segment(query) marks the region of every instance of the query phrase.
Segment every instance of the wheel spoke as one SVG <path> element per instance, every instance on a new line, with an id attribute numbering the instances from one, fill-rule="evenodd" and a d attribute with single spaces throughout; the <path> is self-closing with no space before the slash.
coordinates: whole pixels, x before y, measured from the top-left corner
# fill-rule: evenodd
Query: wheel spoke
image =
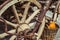
<path id="1" fill-rule="evenodd" d="M 15 5 L 12 6 L 14 14 L 18 23 L 20 23 L 20 21 L 17 11 L 15 7 Z"/>
<path id="2" fill-rule="evenodd" d="M 29 23 L 39 12 L 40 10 L 39 9 L 35 11 L 25 22 L 25 23 Z"/>
<path id="3" fill-rule="evenodd" d="M 8 40 L 14 40 L 16 37 L 16 35 L 14 35 Z"/>
<path id="4" fill-rule="evenodd" d="M 19 25 L 17 24 L 15 24 L 10 22 L 6 20 L 5 20 L 8 25 L 10 25 L 15 28 Z"/>
<path id="5" fill-rule="evenodd" d="M 5 33 L 1 33 L 3 34 L 0 34 L 0 38 L 3 38 L 9 35 L 10 34 Z M 15 33 L 15 29 L 13 30 L 7 31 L 10 33 L 14 34 Z"/>
<path id="6" fill-rule="evenodd" d="M 30 2 L 29 2 L 26 7 L 24 12 L 23 17 L 21 21 L 23 23 L 26 19 L 28 12 L 28 10 L 30 6 Z"/>

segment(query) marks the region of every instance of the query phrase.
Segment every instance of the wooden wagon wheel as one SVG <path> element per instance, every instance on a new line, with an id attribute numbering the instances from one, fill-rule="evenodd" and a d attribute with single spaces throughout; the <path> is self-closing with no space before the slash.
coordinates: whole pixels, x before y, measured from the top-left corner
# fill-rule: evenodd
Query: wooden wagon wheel
<path id="1" fill-rule="evenodd" d="M 16 6 L 14 4 L 18 3 L 18 2 L 22 2 L 23 1 L 24 2 L 24 0 L 11 0 L 11 1 L 4 2 L 3 5 L 0 6 L 1 9 L 0 9 L 0 17 L 10 6 L 12 6 L 12 9 L 14 13 L 14 15 L 17 21 L 17 24 L 14 24 L 14 23 L 10 22 L 5 19 L 4 19 L 7 24 L 12 26 L 12 27 L 14 27 L 15 29 L 8 31 L 6 27 L 6 31 L 7 33 L 4 32 L 4 33 L 0 34 L 0 38 L 4 38 L 6 36 L 10 35 L 8 33 L 10 33 L 10 34 L 14 34 L 9 40 L 13 40 L 18 36 L 15 35 L 15 32 L 16 32 L 16 28 L 18 32 L 17 33 L 19 33 L 20 31 L 23 31 L 27 29 L 29 30 L 31 30 L 30 26 L 29 26 L 29 24 L 32 24 L 30 23 L 31 21 L 40 12 L 41 4 L 37 1 L 36 0 L 25 0 L 25 1 L 28 1 L 28 3 L 27 3 L 23 14 L 21 20 L 19 19 L 19 16 L 18 17 L 17 10 L 16 10 Z M 31 16 L 27 18 L 28 10 L 29 10 L 31 2 L 34 3 L 38 8 L 37 10 L 33 12 L 33 14 L 31 14 Z M 6 3 L 4 4 L 4 3 Z M 27 18 L 27 19 L 26 19 Z"/>

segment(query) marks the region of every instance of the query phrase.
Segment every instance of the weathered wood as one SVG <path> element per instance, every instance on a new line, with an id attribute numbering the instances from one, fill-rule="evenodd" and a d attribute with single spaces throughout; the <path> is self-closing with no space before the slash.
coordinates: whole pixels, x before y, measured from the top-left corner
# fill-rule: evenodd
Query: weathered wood
<path id="1" fill-rule="evenodd" d="M 41 25 L 40 26 L 40 27 L 37 33 L 38 34 L 37 39 L 38 40 L 39 40 L 43 32 L 45 25 L 45 17 L 44 17 Z"/>
<path id="2" fill-rule="evenodd" d="M 5 33 L 1 33 L 3 34 L 0 34 L 0 38 L 3 38 L 9 35 L 10 34 Z M 11 30 L 7 32 L 14 34 L 15 33 L 15 29 Z"/>
<path id="3" fill-rule="evenodd" d="M 25 23 L 29 23 L 39 12 L 40 10 L 39 9 L 37 10 L 29 17 L 28 18 L 25 22 Z"/>
<path id="4" fill-rule="evenodd" d="M 20 21 L 17 11 L 15 7 L 15 5 L 13 5 L 12 8 L 16 19 L 19 25 Z"/>
<path id="5" fill-rule="evenodd" d="M 52 0 L 47 0 L 46 7 L 44 7 L 44 8 L 38 17 L 38 20 L 41 22 L 43 19 L 47 11 L 48 10 Z M 36 23 L 36 25 L 33 31 L 33 33 L 37 31 L 41 23 Z"/>
<path id="6" fill-rule="evenodd" d="M 16 37 L 16 35 L 14 35 L 8 40 L 14 40 Z"/>
<path id="7" fill-rule="evenodd" d="M 16 3 L 20 2 L 21 0 L 20 1 L 16 0 L 12 0 L 12 1 L 5 5 L 0 11 L 0 16 L 11 6 Z"/>
<path id="8" fill-rule="evenodd" d="M 10 35 L 6 33 L 2 33 L 1 35 L 0 33 L 0 38 L 5 38 L 3 37 Z M 22 27 L 17 30 L 22 31 L 26 28 L 28 28 L 24 25 L 26 24 L 22 25 L 25 27 L 20 26 Z M 14 34 L 16 31 L 16 29 L 14 29 L 7 32 L 10 33 Z M 31 27 L 31 30 L 33 25 L 32 26 L 31 22 L 28 27 Z M 14 26 L 15 26 L 15 25 L 14 24 Z M 21 28 L 22 28 L 22 29 L 21 30 Z"/>
<path id="9" fill-rule="evenodd" d="M 55 9 L 53 21 L 56 21 L 57 19 L 58 13 L 58 9 L 60 2 L 60 0 L 58 0 L 58 1 L 57 5 Z"/>
<path id="10" fill-rule="evenodd" d="M 60 15 L 60 5 L 59 3 L 58 12 Z"/>
<path id="11" fill-rule="evenodd" d="M 21 20 L 22 23 L 25 22 L 28 12 L 28 11 L 30 7 L 30 1 L 26 6 L 23 16 L 23 18 Z"/>
<path id="12" fill-rule="evenodd" d="M 8 25 L 10 25 L 15 28 L 19 25 L 17 24 L 15 24 L 10 22 L 6 20 L 5 20 Z"/>

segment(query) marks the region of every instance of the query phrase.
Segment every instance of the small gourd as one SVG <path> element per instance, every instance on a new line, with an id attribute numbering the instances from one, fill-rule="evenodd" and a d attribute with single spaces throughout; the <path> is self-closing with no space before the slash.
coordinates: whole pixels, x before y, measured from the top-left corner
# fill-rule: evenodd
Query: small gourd
<path id="1" fill-rule="evenodd" d="M 50 22 L 48 26 L 48 30 L 49 29 L 55 30 L 56 28 L 57 27 L 55 22 L 51 21 Z"/>

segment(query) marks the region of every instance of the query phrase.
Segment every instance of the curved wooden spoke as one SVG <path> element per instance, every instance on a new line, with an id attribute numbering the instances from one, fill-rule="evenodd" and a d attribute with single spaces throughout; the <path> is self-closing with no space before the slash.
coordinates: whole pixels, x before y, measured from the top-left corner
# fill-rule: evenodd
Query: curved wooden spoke
<path id="1" fill-rule="evenodd" d="M 30 2 L 29 2 L 26 7 L 24 12 L 23 17 L 21 21 L 23 23 L 26 19 L 28 12 L 28 10 L 30 6 Z"/>
<path id="2" fill-rule="evenodd" d="M 20 21 L 17 11 L 15 7 L 15 5 L 12 6 L 14 14 L 18 23 L 20 23 Z"/>
<path id="3" fill-rule="evenodd" d="M 28 18 L 25 22 L 25 23 L 29 23 L 39 12 L 41 10 L 37 10 L 29 17 Z"/>
<path id="4" fill-rule="evenodd" d="M 19 25 L 17 24 L 15 24 L 10 22 L 6 20 L 5 20 L 8 25 L 10 25 L 15 28 Z"/>
<path id="5" fill-rule="evenodd" d="M 5 33 L 1 33 L 3 34 L 0 34 L 0 38 L 3 38 L 9 35 L 10 34 Z M 7 31 L 10 33 L 14 34 L 16 30 L 15 29 L 13 30 Z"/>
<path id="6" fill-rule="evenodd" d="M 8 40 L 14 40 L 16 37 L 16 35 L 14 35 Z"/>

